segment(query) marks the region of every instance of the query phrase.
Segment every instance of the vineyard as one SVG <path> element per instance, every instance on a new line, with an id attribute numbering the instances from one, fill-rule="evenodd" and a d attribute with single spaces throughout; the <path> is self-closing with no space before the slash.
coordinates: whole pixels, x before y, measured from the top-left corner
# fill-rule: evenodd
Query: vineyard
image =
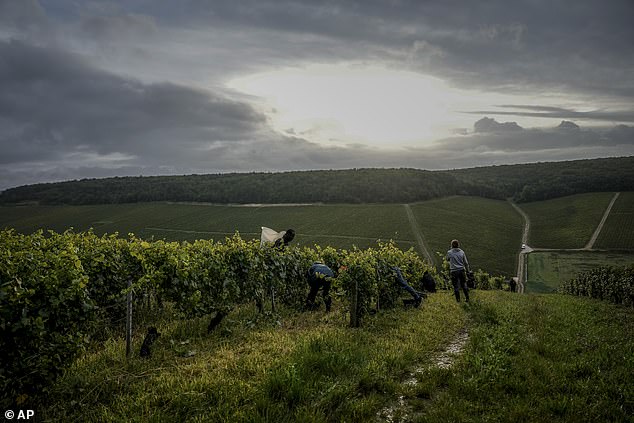
<path id="1" fill-rule="evenodd" d="M 459 306 L 449 293 L 429 295 L 421 310 L 396 307 L 403 292 L 394 281 L 388 266 L 397 264 L 414 287 L 424 271 L 432 268 L 411 250 L 403 252 L 390 242 L 368 250 L 292 247 L 280 250 L 234 236 L 221 241 L 149 242 L 135 237 L 73 232 L 23 235 L 4 230 L 0 234 L 0 339 L 2 406 L 33 407 L 44 421 L 368 421 L 384 415 L 406 416 L 414 410 L 429 421 L 466 420 L 475 408 L 486 410 L 491 420 L 508 421 L 527 413 L 535 421 L 546 421 L 559 414 L 575 420 L 588 414 L 588 403 L 596 420 L 619 420 L 631 411 L 630 364 L 604 358 L 630 351 L 631 314 L 614 306 L 585 303 L 573 297 L 520 295 L 495 290 L 475 292 L 470 306 Z M 134 313 L 139 322 L 155 322 L 163 334 L 151 359 L 126 357 L 121 328 L 128 291 L 133 294 Z M 339 272 L 334 282 L 334 312 L 301 313 L 307 289 L 304 271 L 315 260 L 321 260 Z M 457 359 L 455 371 L 433 365 L 438 353 L 456 336 L 467 331 L 470 335 L 468 350 Z M 502 280 L 477 271 L 477 288 L 502 288 Z M 390 398 L 409 403 L 407 410 L 390 411 Z M 141 342 L 145 326 L 135 328 L 135 352 Z M 218 315 L 229 315 L 216 330 L 208 326 Z M 595 342 L 598 349 L 587 353 L 583 342 Z M 434 275 L 441 288 L 447 288 L 441 275 Z M 605 394 L 597 397 L 595 387 L 599 385 Z M 571 364 L 567 358 L 572 354 L 579 359 Z M 401 380 L 409 373 L 415 382 Z"/>
<path id="2" fill-rule="evenodd" d="M 533 247 L 562 249 L 583 248 L 590 239 L 614 193 L 608 192 L 581 194 L 549 200 L 530 203 L 521 204 L 521 208 L 527 213 L 531 221 L 531 231 L 529 237 L 528 244 Z"/>
<path id="3" fill-rule="evenodd" d="M 522 227 L 522 218 L 511 206 L 508 202 L 474 197 L 452 197 L 444 199 L 430 201 L 413 205 L 412 209 L 432 252 L 445 252 L 452 238 L 459 238 L 468 256 L 471 265 L 476 268 L 480 267 L 494 274 L 512 275 L 516 268 L 517 254 L 521 245 Z"/>
<path id="4" fill-rule="evenodd" d="M 140 203 L 84 206 L 24 206 L 0 207 L 0 228 L 12 228 L 21 233 L 31 233 L 40 229 L 61 232 L 73 227 L 75 231 L 86 231 L 92 228 L 97 235 L 118 232 L 123 234 L 132 233 L 145 240 L 192 241 L 199 239 L 223 239 L 238 231 L 243 239 L 259 238 L 261 225 L 280 230 L 294 228 L 297 232 L 293 245 L 312 247 L 316 245 L 344 249 L 377 247 L 377 240 L 392 240 L 405 251 L 413 246 L 418 253 L 423 255 L 403 204 L 335 204 L 256 206 L 252 207 L 224 205 L 194 204 Z M 510 275 L 515 271 L 517 255 L 521 241 L 521 218 L 506 201 L 469 197 L 453 197 L 448 199 L 410 204 L 416 219 L 416 227 L 427 242 L 432 256 L 438 251 L 446 252 L 452 239 L 456 237 L 462 241 L 475 268 L 481 268 L 489 273 Z"/>
<path id="5" fill-rule="evenodd" d="M 349 312 L 351 325 L 358 326 L 370 311 L 394 307 L 403 290 L 394 282 L 390 266 L 399 266 L 408 280 L 415 286 L 426 270 L 435 271 L 412 251 L 402 251 L 391 243 L 381 244 L 375 249 L 338 250 L 333 248 L 261 248 L 258 241 L 245 241 L 237 235 L 220 242 L 202 240 L 182 243 L 160 241 L 148 242 L 131 235 L 126 239 L 111 235 L 98 236 L 93 233 L 36 233 L 29 235 L 18 234 L 13 231 L 1 231 L 0 239 L 0 348 L 3 364 L 0 375 L 0 386 L 5 396 L 2 402 L 23 401 L 37 391 L 41 391 L 90 344 L 90 339 L 125 316 L 126 294 L 132 291 L 137 308 L 170 303 L 180 318 L 224 316 L 240 304 L 256 303 L 261 312 L 268 307 L 273 312 L 280 305 L 300 312 L 307 291 L 305 272 L 314 261 L 322 261 L 338 273 L 334 286 L 334 295 Z M 480 271 L 477 282 L 484 288 L 489 286 L 488 276 Z"/>
<path id="6" fill-rule="evenodd" d="M 634 192 L 623 192 L 616 201 L 597 240 L 595 247 L 603 249 L 611 249 L 634 250 Z"/>

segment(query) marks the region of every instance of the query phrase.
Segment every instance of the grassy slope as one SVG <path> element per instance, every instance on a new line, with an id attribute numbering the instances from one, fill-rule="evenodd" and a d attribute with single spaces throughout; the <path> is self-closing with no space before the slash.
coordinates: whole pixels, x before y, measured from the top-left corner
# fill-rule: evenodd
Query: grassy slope
<path id="1" fill-rule="evenodd" d="M 610 249 L 623 249 L 634 250 L 634 192 L 622 192 L 615 203 L 595 244 L 595 248 Z"/>
<path id="2" fill-rule="evenodd" d="M 520 246 L 523 227 L 523 222 L 521 217 L 508 202 L 504 201 L 485 199 L 477 197 L 452 197 L 444 199 L 415 204 L 412 208 L 430 249 L 434 252 L 446 253 L 452 238 L 460 239 L 463 248 L 466 252 L 471 264 L 474 268 L 482 268 L 492 274 L 503 274 L 510 275 L 515 273 L 517 256 Z"/>
<path id="3" fill-rule="evenodd" d="M 631 383 L 631 375 L 634 368 L 634 314 L 631 308 L 618 307 L 596 301 L 558 295 L 538 296 L 493 292 L 478 296 L 481 302 L 474 304 L 470 316 L 474 325 L 469 346 L 455 368 L 431 379 L 422 375 L 420 385 L 408 393 L 417 406 L 419 413 L 414 420 L 429 422 L 453 421 L 470 422 L 493 421 L 524 422 L 590 422 L 599 421 L 622 422 L 630 421 L 634 411 L 634 387 Z"/>
<path id="4" fill-rule="evenodd" d="M 528 215 L 531 221 L 530 233 L 528 243 L 532 247 L 563 249 L 578 248 L 583 248 L 590 239 L 602 217 L 614 193 L 600 193 L 580 194 L 551 200 L 521 204 L 520 206 Z"/>
<path id="5" fill-rule="evenodd" d="M 626 421 L 634 412 L 634 387 L 630 381 L 634 362 L 634 311 L 593 300 L 555 295 L 543 296 L 510 294 L 503 292 L 476 292 L 471 307 L 459 307 L 445 291 L 431 296 L 421 310 L 396 310 L 368 318 L 361 329 L 348 329 L 343 314 L 308 313 L 283 315 L 279 325 L 272 320 L 248 321 L 254 311 L 247 309 L 232 313 L 216 334 L 204 335 L 205 321 L 179 322 L 157 318 L 162 335 L 150 360 L 135 358 L 125 362 L 123 341 L 107 341 L 104 347 L 84 357 L 58 382 L 38 408 L 38 417 L 58 421 L 369 421 L 402 396 L 405 407 L 393 411 L 395 421 L 405 416 L 414 421 Z M 435 356 L 466 324 L 469 328 L 470 342 L 451 368 L 443 369 L 434 366 Z M 184 358 L 182 352 L 196 350 L 194 357 Z M 416 383 L 402 383 L 414 372 Z M 136 338 L 136 351 L 141 340 Z"/>

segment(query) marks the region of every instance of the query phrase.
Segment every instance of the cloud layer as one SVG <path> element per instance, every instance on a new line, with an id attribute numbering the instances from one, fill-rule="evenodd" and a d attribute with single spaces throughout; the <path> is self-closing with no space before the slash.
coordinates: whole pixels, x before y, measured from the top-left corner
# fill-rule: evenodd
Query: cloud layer
<path id="1" fill-rule="evenodd" d="M 558 160 L 634 154 L 634 72 L 634 55 L 632 51 L 634 4 L 628 0 L 607 2 L 568 1 L 476 2 L 362 1 L 330 2 L 254 0 L 205 2 L 196 0 L 148 2 L 137 0 L 95 2 L 0 0 L 0 189 L 27 183 L 88 177 L 240 171 L 264 171 L 366 167 L 412 167 L 434 169 L 546 160 Z M 533 97 L 532 104 L 491 104 L 484 109 L 462 111 L 473 116 L 474 126 L 455 130 L 459 135 L 441 139 L 422 147 L 331 146 L 314 143 L 309 134 L 277 133 L 258 100 L 229 89 L 225 83 L 236 76 L 287 66 L 340 62 L 377 65 L 435 76 L 456 87 Z M 504 119 L 537 118 L 549 123 L 538 129 Z"/>

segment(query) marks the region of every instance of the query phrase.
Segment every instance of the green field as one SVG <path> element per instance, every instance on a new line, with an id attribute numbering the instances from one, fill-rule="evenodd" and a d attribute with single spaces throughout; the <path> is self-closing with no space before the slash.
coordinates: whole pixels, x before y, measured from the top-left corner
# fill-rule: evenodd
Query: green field
<path id="1" fill-rule="evenodd" d="M 455 238 L 459 239 L 473 267 L 477 268 L 481 267 L 491 273 L 509 275 L 514 274 L 517 263 L 517 255 L 520 249 L 523 226 L 523 221 L 521 217 L 508 202 L 474 197 L 452 197 L 413 205 L 411 206 L 429 247 L 432 251 L 444 253 L 449 249 L 451 240 Z"/>
<path id="2" fill-rule="evenodd" d="M 299 246 L 330 245 L 338 248 L 365 247 L 376 245 L 377 240 L 395 240 L 402 249 L 414 248 L 421 253 L 404 205 L 393 204 L 267 206 L 237 206 L 200 204 L 136 203 L 125 204 L 77 206 L 26 206 L 0 207 L 0 227 L 10 227 L 27 234 L 41 228 L 61 232 L 72 226 L 77 232 L 93 228 L 97 234 L 118 232 L 123 235 L 133 233 L 139 237 L 179 241 L 203 238 L 221 240 L 237 231 L 245 238 L 259 238 L 261 225 L 280 230 L 294 228 L 298 232 L 294 244 Z M 480 268 L 492 274 L 511 275 L 515 273 L 523 225 L 523 220 L 508 202 L 474 197 L 459 196 L 413 204 L 411 208 L 421 233 L 431 253 L 446 251 L 452 238 L 460 239 L 474 269 Z M 531 217 L 530 245 L 534 247 L 555 248 L 581 248 L 588 242 L 613 194 L 609 193 L 592 193 L 520 205 Z M 634 192 L 621 194 L 614 206 L 595 247 L 607 249 L 634 250 Z"/>
<path id="3" fill-rule="evenodd" d="M 559 287 L 560 281 L 568 280 L 577 276 L 578 274 L 600 266 L 623 266 L 629 264 L 634 264 L 634 255 L 625 253 L 590 251 L 567 252 L 551 251 L 535 251 L 528 254 L 528 269 L 527 282 L 525 287 L 526 292 L 541 293 L 554 291 Z"/>
<path id="4" fill-rule="evenodd" d="M 406 249 L 413 247 L 421 253 L 403 204 L 267 206 L 261 207 L 193 204 L 139 203 L 132 204 L 89 206 L 42 206 L 0 207 L 0 226 L 14 228 L 19 231 L 28 233 L 38 229 L 51 229 L 60 232 L 72 226 L 77 232 L 93 228 L 97 234 L 117 232 L 124 235 L 131 232 L 140 237 L 182 241 L 203 238 L 220 240 L 238 231 L 244 238 L 259 238 L 261 225 L 279 230 L 294 228 L 298 233 L 294 245 L 330 245 L 340 248 L 365 248 L 376 244 L 376 240 L 395 240 L 400 247 Z M 516 265 L 516 256 L 521 236 L 521 218 L 507 202 L 473 197 L 452 197 L 447 199 L 415 204 L 411 206 L 419 227 L 433 254 L 436 250 L 444 252 L 454 236 L 462 240 L 475 268 L 481 268 L 491 273 L 512 274 Z"/>
<path id="5" fill-rule="evenodd" d="M 259 238 L 261 225 L 280 230 L 294 228 L 297 232 L 295 245 L 331 245 L 342 248 L 349 248 L 353 245 L 364 248 L 375 244 L 377 239 L 385 240 L 394 239 L 403 249 L 416 246 L 404 208 L 400 205 L 331 205 L 297 206 L 265 206 L 261 207 L 154 203 L 89 206 L 46 206 L 0 207 L 0 226 L 14 228 L 19 231 L 29 233 L 39 229 L 52 229 L 59 232 L 71 227 L 78 231 L 83 231 L 93 227 L 97 234 L 118 232 L 122 234 L 133 233 L 139 237 L 172 240 L 193 240 L 203 238 L 220 240 L 232 235 L 237 231 L 245 238 Z"/>
<path id="6" fill-rule="evenodd" d="M 531 222 L 528 244 L 532 247 L 562 249 L 583 248 L 590 239 L 601 219 L 614 193 L 604 192 L 600 193 L 581 194 L 544 201 L 520 204 L 521 208 L 528 214 Z"/>
<path id="7" fill-rule="evenodd" d="M 606 249 L 615 249 L 634 250 L 634 192 L 622 192 L 614 204 L 601 232 L 595 244 L 595 248 Z"/>

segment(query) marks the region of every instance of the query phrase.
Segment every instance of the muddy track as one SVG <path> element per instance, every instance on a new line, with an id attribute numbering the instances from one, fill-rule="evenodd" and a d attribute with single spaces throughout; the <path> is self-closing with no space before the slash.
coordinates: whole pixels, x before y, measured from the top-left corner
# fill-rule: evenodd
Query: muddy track
<path id="1" fill-rule="evenodd" d="M 453 366 L 454 362 L 462 353 L 469 339 L 469 330 L 465 327 L 459 331 L 445 348 L 437 355 L 433 357 L 431 363 L 418 367 L 409 373 L 402 383 L 405 386 L 416 386 L 419 382 L 418 376 L 424 377 L 425 372 L 432 368 L 436 368 L 447 369 Z M 379 411 L 376 416 L 376 421 L 392 423 L 415 420 L 418 414 L 408 399 L 404 395 L 400 395 L 392 404 Z M 400 418 L 396 419 L 397 414 Z"/>

